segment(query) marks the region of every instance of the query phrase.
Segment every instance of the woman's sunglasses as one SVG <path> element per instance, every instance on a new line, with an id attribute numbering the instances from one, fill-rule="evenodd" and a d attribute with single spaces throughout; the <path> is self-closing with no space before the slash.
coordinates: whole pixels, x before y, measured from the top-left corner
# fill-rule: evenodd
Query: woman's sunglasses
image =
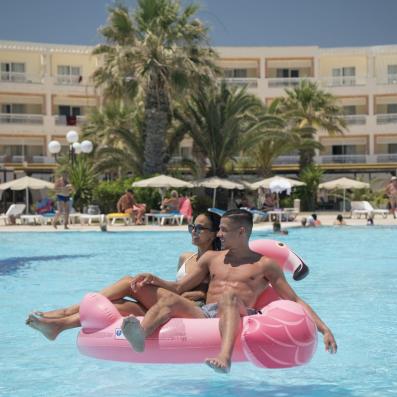
<path id="1" fill-rule="evenodd" d="M 203 225 L 199 224 L 189 224 L 188 227 L 188 231 L 189 233 L 193 233 L 193 230 L 196 234 L 200 234 L 203 230 L 211 230 L 211 228 L 205 227 Z"/>

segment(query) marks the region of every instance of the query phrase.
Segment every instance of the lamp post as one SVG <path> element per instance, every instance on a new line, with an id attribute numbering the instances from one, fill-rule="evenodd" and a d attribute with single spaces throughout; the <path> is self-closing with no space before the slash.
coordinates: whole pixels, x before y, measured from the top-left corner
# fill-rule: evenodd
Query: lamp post
<path id="1" fill-rule="evenodd" d="M 91 153 L 93 149 L 93 145 L 91 141 L 87 140 L 81 141 L 83 142 L 78 142 L 79 136 L 77 131 L 71 130 L 66 135 L 66 139 L 69 144 L 69 159 L 73 166 L 76 159 L 76 155 L 82 153 L 87 153 L 85 154 Z M 55 155 L 55 159 L 57 155 L 61 150 L 61 145 L 58 141 L 54 140 L 49 142 L 48 149 L 50 153 Z"/>

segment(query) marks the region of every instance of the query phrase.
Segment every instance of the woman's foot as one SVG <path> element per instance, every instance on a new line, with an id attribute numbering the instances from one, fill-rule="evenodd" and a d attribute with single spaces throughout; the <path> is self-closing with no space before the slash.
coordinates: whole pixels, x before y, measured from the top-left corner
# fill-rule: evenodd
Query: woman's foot
<path id="1" fill-rule="evenodd" d="M 32 328 L 42 333 L 47 339 L 51 340 L 55 340 L 58 335 L 62 330 L 61 326 L 58 323 L 56 319 L 49 319 L 38 317 L 34 314 L 30 314 L 25 323 Z"/>
<path id="2" fill-rule="evenodd" d="M 217 357 L 213 358 L 209 358 L 205 360 L 205 363 L 216 372 L 225 374 L 230 372 L 231 362 L 227 357 L 224 357 L 220 355 Z"/>

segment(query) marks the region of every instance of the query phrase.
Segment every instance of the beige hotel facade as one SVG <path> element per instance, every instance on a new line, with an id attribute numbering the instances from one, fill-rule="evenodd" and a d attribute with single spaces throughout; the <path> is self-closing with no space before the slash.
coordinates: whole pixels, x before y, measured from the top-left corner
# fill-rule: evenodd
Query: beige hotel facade
<path id="1" fill-rule="evenodd" d="M 268 103 L 284 94 L 284 89 L 296 86 L 302 78 L 316 81 L 320 87 L 336 96 L 343 109 L 348 128 L 343 136 L 330 136 L 320 132 L 317 137 L 325 149 L 317 153 L 315 161 L 329 173 L 364 175 L 388 175 L 397 170 L 397 45 L 349 48 L 293 47 L 216 47 L 220 56 L 219 63 L 223 70 L 226 81 L 232 86 L 246 86 L 249 91 Z M 91 110 L 101 104 L 100 91 L 95 88 L 90 77 L 101 61 L 95 56 L 91 55 L 93 47 L 20 42 L 0 41 L 0 182 L 7 178 L 7 171 L 23 171 L 28 174 L 45 176 L 52 173 L 56 165 L 47 148 L 48 142 L 55 139 L 61 142 L 63 150 L 67 150 L 66 133 L 72 129 L 79 130 Z M 275 172 L 293 174 L 298 168 L 298 155 L 292 152 L 275 160 L 273 166 Z M 176 157 L 189 157 L 191 153 L 191 141 L 186 137 L 177 151 Z"/>

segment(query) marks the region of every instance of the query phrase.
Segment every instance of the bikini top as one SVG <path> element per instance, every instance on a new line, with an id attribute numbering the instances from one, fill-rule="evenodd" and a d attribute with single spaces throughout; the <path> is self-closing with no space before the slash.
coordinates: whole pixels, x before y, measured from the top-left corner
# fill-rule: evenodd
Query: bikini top
<path id="1" fill-rule="evenodd" d="M 178 281 L 185 277 L 187 273 L 186 272 L 186 263 L 192 258 L 198 254 L 195 254 L 197 253 L 193 254 L 186 259 L 178 270 L 176 274 L 176 281 Z"/>

